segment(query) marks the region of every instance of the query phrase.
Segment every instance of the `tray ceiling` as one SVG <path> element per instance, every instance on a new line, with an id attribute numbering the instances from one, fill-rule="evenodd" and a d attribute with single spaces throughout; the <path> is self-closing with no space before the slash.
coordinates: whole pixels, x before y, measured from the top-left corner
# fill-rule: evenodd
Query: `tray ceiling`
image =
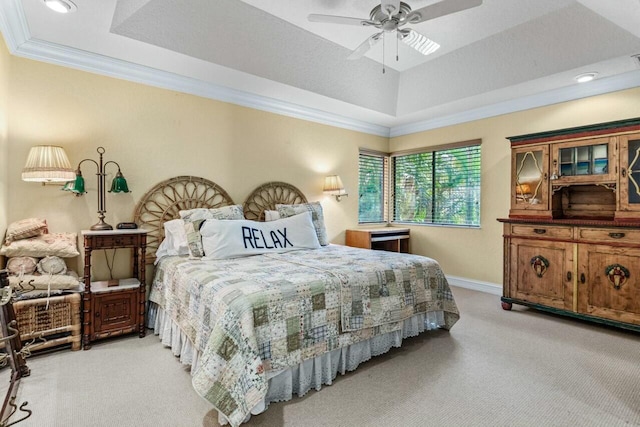
<path id="1" fill-rule="evenodd" d="M 65 16 L 53 13 L 39 0 L 4 0 L 0 6 L 0 27 L 12 53 L 83 69 L 288 114 L 381 134 L 395 134 L 476 118 L 640 85 L 640 62 L 634 56 L 640 53 L 640 0 L 536 0 L 485 0 L 481 6 L 411 26 L 443 46 L 435 54 L 424 56 L 389 37 L 356 62 L 345 59 L 351 51 L 377 30 L 365 27 L 308 22 L 307 15 L 313 13 L 367 18 L 371 9 L 380 2 L 373 0 L 189 0 L 74 0 L 78 10 Z M 573 77 L 587 71 L 599 72 L 597 81 L 578 86 Z M 435 0 L 406 0 L 413 10 L 431 4 Z"/>

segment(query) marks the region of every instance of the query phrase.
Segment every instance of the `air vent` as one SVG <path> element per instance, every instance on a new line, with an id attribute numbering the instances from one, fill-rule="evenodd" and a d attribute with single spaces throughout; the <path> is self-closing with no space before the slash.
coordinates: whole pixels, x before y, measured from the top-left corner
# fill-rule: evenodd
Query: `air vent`
<path id="1" fill-rule="evenodd" d="M 632 55 L 631 57 L 635 65 L 639 68 L 640 68 L 640 54 L 635 54 L 637 55 Z"/>

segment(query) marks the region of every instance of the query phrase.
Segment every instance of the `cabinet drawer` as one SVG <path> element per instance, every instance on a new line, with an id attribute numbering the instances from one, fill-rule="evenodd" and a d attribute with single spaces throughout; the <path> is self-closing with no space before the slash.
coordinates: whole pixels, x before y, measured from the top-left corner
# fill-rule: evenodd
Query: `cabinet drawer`
<path id="1" fill-rule="evenodd" d="M 94 249 L 104 248 L 121 247 L 125 247 L 134 246 L 138 244 L 139 235 L 131 234 L 133 235 L 125 235 L 103 236 L 95 236 L 93 237 L 95 245 L 94 244 Z"/>
<path id="2" fill-rule="evenodd" d="M 512 236 L 533 237 L 541 237 L 554 238 L 571 239 L 573 236 L 573 227 L 569 226 L 559 226 L 537 225 L 528 225 L 512 224 L 511 231 Z"/>
<path id="3" fill-rule="evenodd" d="M 640 230 L 634 229 L 617 229 L 595 228 L 579 228 L 577 237 L 581 240 L 586 240 L 600 242 L 611 242 L 633 244 L 640 244 Z"/>

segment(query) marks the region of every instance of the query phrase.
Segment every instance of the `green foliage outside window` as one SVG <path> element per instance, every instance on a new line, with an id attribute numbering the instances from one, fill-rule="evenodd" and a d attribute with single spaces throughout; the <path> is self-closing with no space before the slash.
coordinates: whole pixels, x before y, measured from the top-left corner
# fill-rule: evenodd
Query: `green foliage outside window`
<path id="1" fill-rule="evenodd" d="M 481 150 L 479 144 L 435 151 L 428 151 L 403 155 L 392 155 L 391 183 L 393 191 L 391 202 L 393 208 L 392 217 L 393 222 L 425 224 L 457 225 L 475 227 L 480 225 Z M 384 173 L 389 173 L 376 168 L 368 162 L 363 160 L 363 153 L 360 157 L 360 222 L 382 222 L 384 215 Z"/>

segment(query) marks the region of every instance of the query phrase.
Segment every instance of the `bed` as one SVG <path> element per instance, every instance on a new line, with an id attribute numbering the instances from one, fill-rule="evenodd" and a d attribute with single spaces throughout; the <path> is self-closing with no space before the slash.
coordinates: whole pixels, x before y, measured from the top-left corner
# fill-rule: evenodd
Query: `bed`
<path id="1" fill-rule="evenodd" d="M 220 209 L 238 206 L 220 186 L 201 177 L 177 177 L 157 185 L 143 197 L 136 208 L 135 221 L 149 231 L 149 251 L 157 262 L 149 298 L 148 325 L 183 363 L 190 365 L 194 389 L 218 410 L 220 423 L 236 426 L 267 409 L 270 402 L 284 401 L 332 383 L 336 376 L 356 369 L 360 363 L 400 346 L 403 339 L 431 329 L 450 329 L 459 318 L 459 313 L 443 272 L 436 261 L 420 256 L 362 249 L 330 244 L 314 248 L 219 259 L 196 258 L 191 255 L 170 253 L 155 259 L 154 252 L 163 250 L 165 224 L 180 218 L 180 213 L 200 208 Z M 281 204 L 298 207 L 311 205 L 297 188 L 287 183 L 273 182 L 259 186 L 242 205 L 244 217 L 254 222 L 239 221 L 230 225 L 255 224 L 273 211 L 286 212 Z M 262 223 L 261 227 L 275 227 L 288 221 L 311 221 L 312 215 L 303 213 L 269 223 Z M 205 226 L 226 227 L 231 221 L 224 219 L 200 223 L 204 243 L 208 238 Z"/>

